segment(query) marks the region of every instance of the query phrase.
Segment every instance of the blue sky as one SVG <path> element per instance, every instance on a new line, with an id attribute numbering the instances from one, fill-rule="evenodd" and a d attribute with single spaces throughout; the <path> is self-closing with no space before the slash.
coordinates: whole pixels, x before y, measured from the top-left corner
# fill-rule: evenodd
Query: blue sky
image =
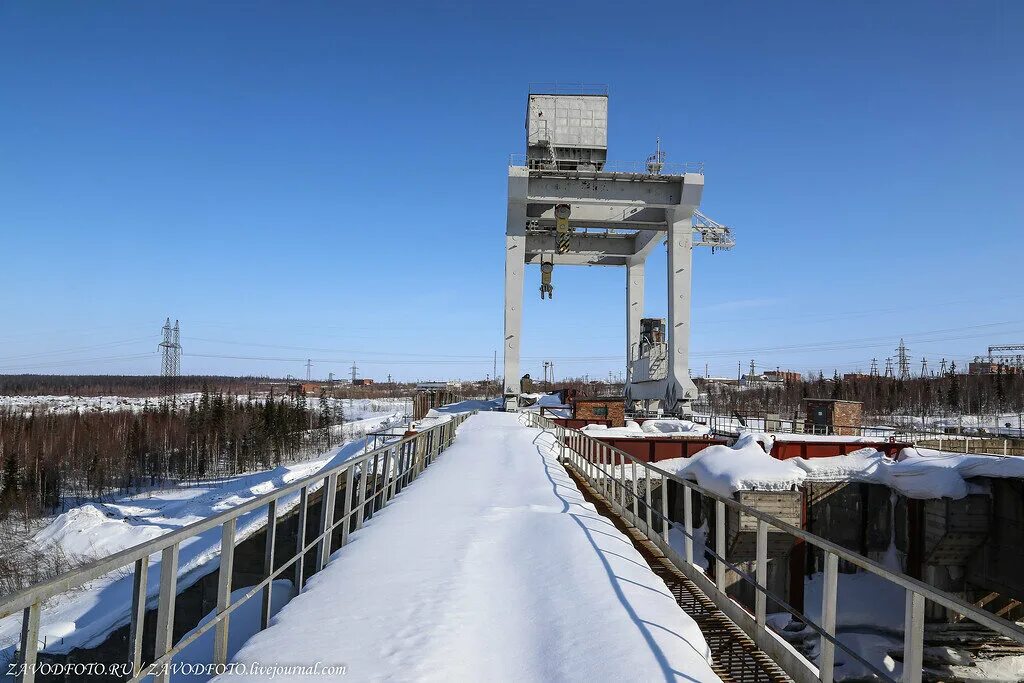
<path id="1" fill-rule="evenodd" d="M 506 3 L 174 2 L 40 3 L 0 3 L 0 232 L 5 257 L 0 268 L 0 371 L 158 373 L 156 342 L 165 316 L 181 318 L 184 372 L 304 374 L 304 358 L 314 358 L 313 375 L 345 374 L 353 359 L 372 378 L 483 377 L 501 340 L 507 154 L 523 151 L 525 98 L 530 81 L 586 81 L 610 85 L 610 159 L 643 160 L 659 135 L 671 161 L 702 160 L 706 166 L 705 212 L 735 228 L 739 245 L 730 253 L 697 252 L 694 278 L 693 373 L 735 374 L 737 361 L 767 368 L 866 370 L 872 356 L 883 362 L 904 335 L 915 359 L 967 358 L 996 343 L 1024 342 L 1020 270 L 1024 248 L 1024 87 L 1024 4 L 1013 2 L 939 3 Z M 527 272 L 523 369 L 540 376 L 542 359 L 554 359 L 557 374 L 604 376 L 622 366 L 624 274 L 614 269 L 568 268 L 556 272 L 554 301 L 539 302 L 537 270 Z M 646 314 L 664 314 L 665 256 L 660 249 L 648 263 Z"/>

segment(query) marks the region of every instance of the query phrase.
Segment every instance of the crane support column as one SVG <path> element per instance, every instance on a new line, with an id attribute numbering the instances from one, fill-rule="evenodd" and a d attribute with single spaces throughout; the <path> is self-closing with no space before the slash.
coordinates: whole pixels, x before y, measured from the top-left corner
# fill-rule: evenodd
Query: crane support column
<path id="1" fill-rule="evenodd" d="M 666 388 L 665 407 L 668 413 L 689 413 L 689 403 L 697 397 L 697 390 L 689 375 L 689 357 L 693 228 L 693 214 L 700 201 L 703 187 L 703 177 L 690 179 L 692 174 L 687 174 L 682 200 L 678 207 L 666 210 L 666 219 L 668 230 L 667 250 L 668 254 L 668 382 Z"/>
<path id="2" fill-rule="evenodd" d="M 508 182 L 508 201 L 506 236 L 504 334 L 503 346 L 504 354 L 504 406 L 506 410 L 517 410 L 520 390 L 519 382 L 521 333 L 526 245 L 528 174 L 527 168 L 510 167 Z"/>
<path id="3" fill-rule="evenodd" d="M 632 362 L 639 348 L 641 319 L 643 314 L 644 302 L 645 268 L 645 261 L 641 260 L 627 264 L 626 269 L 626 331 L 627 387 L 632 378 Z"/>

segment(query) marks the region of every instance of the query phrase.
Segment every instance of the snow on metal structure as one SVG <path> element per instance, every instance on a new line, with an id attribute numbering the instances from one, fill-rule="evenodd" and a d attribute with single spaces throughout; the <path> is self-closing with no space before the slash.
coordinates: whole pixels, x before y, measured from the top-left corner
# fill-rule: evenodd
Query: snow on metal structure
<path id="1" fill-rule="evenodd" d="M 637 458 L 582 431 L 563 427 L 536 412 L 527 412 L 529 424 L 554 434 L 553 448 L 563 462 L 585 480 L 607 501 L 612 511 L 646 537 L 768 655 L 798 683 L 831 682 L 836 678 L 837 650 L 864 667 L 870 676 L 895 683 L 921 683 L 924 669 L 925 605 L 930 602 L 960 615 L 997 636 L 1024 644 L 1024 627 L 983 610 L 953 594 L 886 567 L 877 562 L 726 495 L 733 489 L 728 480 L 717 492 Z M 839 559 L 889 587 L 897 594 L 904 592 L 902 671 L 883 671 L 837 637 L 837 623 L 841 623 L 844 604 L 839 601 Z M 798 539 L 823 554 L 824 571 L 820 606 L 802 614 L 768 587 L 769 537 Z M 767 611 L 768 602 L 780 605 L 820 637 L 816 665 L 798 654 L 770 626 Z M 756 527 L 755 554 L 757 561 L 753 575 L 744 572 L 734 555 L 727 555 L 726 513 L 747 515 Z M 706 573 L 695 550 L 693 493 L 714 502 L 715 547 L 704 546 L 704 552 L 712 558 L 713 571 Z M 729 571 L 755 590 L 753 610 L 730 597 L 725 586 Z M 683 520 L 672 519 L 665 482 L 671 481 L 683 495 Z M 683 534 L 683 552 L 669 542 L 672 533 Z M 710 472 L 712 479 L 723 479 L 725 472 Z M 742 469 L 734 467 L 729 474 L 740 475 Z M 755 444 L 741 444 L 754 452 Z"/>
<path id="2" fill-rule="evenodd" d="M 504 346 L 505 408 L 518 410 L 523 288 L 525 265 L 540 264 L 542 271 L 541 298 L 553 298 L 553 275 L 556 265 L 621 266 L 626 269 L 627 401 L 656 401 L 669 413 L 687 413 L 698 392 L 689 376 L 688 359 L 690 328 L 692 247 L 701 245 L 723 250 L 735 246 L 731 231 L 698 211 L 704 184 L 703 167 L 699 164 L 667 164 L 660 147 L 650 161 L 625 164 L 607 161 L 607 89 L 580 85 L 563 95 L 564 87 L 541 87 L 529 95 L 527 110 L 527 155 L 511 158 L 508 174 L 508 200 L 506 237 Z M 667 238 L 668 250 L 668 362 L 664 376 L 634 378 L 632 350 L 639 344 L 646 257 Z"/>

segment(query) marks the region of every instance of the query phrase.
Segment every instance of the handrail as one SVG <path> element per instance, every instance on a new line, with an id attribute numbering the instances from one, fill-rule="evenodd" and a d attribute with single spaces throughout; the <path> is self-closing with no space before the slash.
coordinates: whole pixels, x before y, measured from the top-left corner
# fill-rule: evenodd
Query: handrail
<path id="1" fill-rule="evenodd" d="M 357 530 L 425 469 L 453 442 L 456 428 L 476 411 L 454 414 L 450 420 L 351 458 L 220 513 L 83 566 L 0 599 L 0 619 L 23 611 L 22 634 L 19 653 L 22 682 L 34 681 L 42 603 L 57 595 L 78 588 L 90 581 L 134 563 L 133 600 L 129 617 L 132 681 L 152 676 L 157 683 L 168 680 L 168 664 L 176 653 L 211 628 L 217 627 L 213 664 L 226 664 L 229 614 L 258 592 L 263 592 L 262 629 L 268 624 L 272 580 L 294 565 L 296 590 L 302 590 L 305 560 L 310 551 L 316 550 L 316 571 L 324 567 L 331 552 L 333 532 L 342 526 L 341 547 L 346 546 L 353 521 Z M 174 608 L 177 592 L 179 544 L 217 526 L 222 526 L 217 615 L 178 644 L 172 642 Z M 268 510 L 264 569 L 266 577 L 237 602 L 230 602 L 236 523 L 240 517 L 263 506 Z M 146 614 L 148 559 L 158 551 L 162 555 L 158 601 L 156 659 L 146 666 L 142 666 L 142 621 Z M 274 553 L 278 500 L 299 492 L 299 529 L 295 553 L 275 570 Z M 323 488 L 319 534 L 308 544 L 305 539 L 310 492 Z M 334 520 L 335 496 L 339 491 L 339 477 L 344 477 L 344 513 Z"/>
<path id="2" fill-rule="evenodd" d="M 765 425 L 763 429 L 755 426 L 737 425 L 735 416 L 721 414 L 695 415 L 695 419 L 718 433 L 736 436 L 745 430 L 760 430 L 777 434 L 793 434 L 815 436 L 856 436 L 866 439 L 915 444 L 922 441 L 935 441 L 941 451 L 944 441 L 952 448 L 962 445 L 963 451 L 950 451 L 971 454 L 1000 456 L 1015 455 L 1022 450 L 1020 446 L 1010 444 L 1020 441 L 1020 437 L 1010 437 L 1000 434 L 980 434 L 952 433 L 931 429 L 920 428 L 915 426 L 878 424 L 874 425 L 856 424 L 812 425 L 804 418 L 791 418 L 760 413 L 753 415 L 743 415 L 744 420 L 753 420 Z M 976 445 L 980 442 L 1002 442 L 1002 453 L 977 450 Z M 774 428 L 767 428 L 767 421 L 775 422 Z M 799 425 L 804 431 L 796 431 Z"/>
<path id="3" fill-rule="evenodd" d="M 712 599 L 782 666 L 805 667 L 802 671 L 787 671 L 801 680 L 819 680 L 831 683 L 834 648 L 838 646 L 882 676 L 890 678 L 836 638 L 838 560 L 842 559 L 907 590 L 904 627 L 904 683 L 920 683 L 923 652 L 924 611 L 925 599 L 930 600 L 1006 637 L 1024 643 L 1024 629 L 1012 622 L 979 609 L 956 596 L 936 589 L 915 578 L 888 569 L 877 562 L 731 498 L 719 495 L 677 475 L 665 471 L 579 430 L 561 426 L 533 412 L 527 414 L 531 425 L 554 433 L 563 457 L 583 476 L 604 492 L 612 507 L 644 533 L 688 576 L 710 590 Z M 821 626 L 794 609 L 767 589 L 767 533 L 769 526 L 824 551 L 825 577 Z M 766 623 L 766 605 L 769 598 L 781 605 L 822 636 L 821 665 L 809 678 L 809 664 L 778 643 Z M 725 546 L 725 507 L 735 509 L 758 520 L 756 577 L 752 578 L 727 561 Z M 716 548 L 705 550 L 715 559 L 716 571 L 713 583 L 693 561 L 693 520 L 691 500 L 692 491 L 716 502 Z M 650 481 L 653 475 L 662 480 L 670 480 L 683 487 L 684 519 L 682 528 L 669 517 L 666 486 L 662 486 L 661 511 L 652 506 Z M 748 609 L 725 594 L 724 575 L 728 566 L 755 589 L 756 603 L 753 620 Z M 679 528 L 684 537 L 684 559 L 668 543 L 669 527 Z M 646 485 L 644 501 L 636 490 L 636 468 L 643 468 Z M 654 531 L 652 515 L 663 521 L 660 534 Z M 632 467 L 632 485 L 627 485 L 626 464 Z M 630 506 L 626 500 L 627 491 L 632 498 Z M 643 516 L 638 509 L 641 503 L 645 508 Z M 610 471 L 603 467 L 607 461 Z"/>
<path id="4" fill-rule="evenodd" d="M 646 161 L 627 161 L 606 160 L 590 162 L 573 159 L 555 159 L 556 162 L 561 161 L 571 164 L 584 164 L 589 163 L 600 164 L 600 169 L 586 170 L 582 168 L 567 170 L 532 168 L 530 170 L 539 174 L 550 172 L 561 175 L 570 174 L 583 174 L 587 175 L 619 173 L 645 176 L 651 179 L 663 178 L 676 180 L 681 176 L 687 173 L 704 174 L 704 162 L 664 162 L 655 174 L 649 167 Z M 530 166 L 527 154 L 517 153 L 509 154 L 509 166 L 518 167 Z"/>

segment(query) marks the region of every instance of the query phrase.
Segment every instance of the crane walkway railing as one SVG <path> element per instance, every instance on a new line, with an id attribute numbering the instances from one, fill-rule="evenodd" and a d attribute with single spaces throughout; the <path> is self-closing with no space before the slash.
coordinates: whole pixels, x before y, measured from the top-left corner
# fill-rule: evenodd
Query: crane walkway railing
<path id="1" fill-rule="evenodd" d="M 215 629 L 213 667 L 224 667 L 228 656 L 228 635 L 231 615 L 241 604 L 261 594 L 260 630 L 267 627 L 270 618 L 272 582 L 290 571 L 297 591 L 303 587 L 306 555 L 315 555 L 314 572 L 324 569 L 332 552 L 348 544 L 349 536 L 421 474 L 454 440 L 456 428 L 474 412 L 453 415 L 449 421 L 369 451 L 201 521 L 65 573 L 0 600 L 0 619 L 22 611 L 22 630 L 17 662 L 13 668 L 24 683 L 33 681 L 37 672 L 40 619 L 43 604 L 57 595 L 73 591 L 102 576 L 133 566 L 133 585 L 127 658 L 119 673 L 132 682 L 152 676 L 154 683 L 169 681 L 173 657 L 210 629 Z M 213 618 L 175 643 L 173 637 L 180 546 L 184 542 L 216 526 L 222 529 L 216 612 Z M 242 515 L 264 507 L 268 510 L 263 573 L 265 578 L 232 603 L 232 573 L 236 543 L 236 522 Z M 285 562 L 274 562 L 279 500 L 298 492 L 298 530 L 295 551 Z M 158 552 L 161 557 L 156 619 L 156 640 L 153 661 L 143 662 L 143 629 L 147 606 L 147 579 L 150 557 Z M 316 537 L 306 539 L 310 496 L 318 488 L 322 499 Z M 342 515 L 334 519 L 339 491 L 342 496 Z"/>
<path id="2" fill-rule="evenodd" d="M 923 675 L 925 601 L 931 601 L 1000 635 L 1024 644 L 1024 630 L 1017 624 L 980 609 L 954 595 L 934 588 L 903 573 L 891 571 L 877 562 L 789 524 L 769 514 L 703 488 L 693 482 L 660 469 L 580 431 L 559 425 L 539 413 L 527 412 L 529 424 L 554 434 L 560 457 L 602 495 L 621 518 L 635 527 L 662 551 L 671 562 L 713 600 L 721 610 L 798 683 L 833 682 L 836 647 L 884 680 L 920 683 Z M 897 680 L 836 638 L 839 559 L 905 589 L 904 622 L 903 677 Z M 785 534 L 821 550 L 825 559 L 820 624 L 787 603 L 784 598 L 768 590 L 768 532 Z M 818 666 L 805 659 L 768 626 L 766 610 L 770 599 L 817 633 L 820 638 Z M 728 560 L 726 549 L 726 513 L 727 507 L 757 519 L 755 576 Z M 704 550 L 712 558 L 714 570 L 710 577 L 694 560 L 694 533 L 693 492 L 713 501 L 715 509 L 715 546 Z M 753 612 L 726 593 L 726 571 L 734 572 L 755 591 Z M 683 500 L 683 521 L 672 520 L 668 503 L 667 480 L 679 485 Z M 669 530 L 674 528 L 683 534 L 683 555 L 669 543 Z M 657 500 L 652 500 L 652 483 L 660 483 Z"/>

